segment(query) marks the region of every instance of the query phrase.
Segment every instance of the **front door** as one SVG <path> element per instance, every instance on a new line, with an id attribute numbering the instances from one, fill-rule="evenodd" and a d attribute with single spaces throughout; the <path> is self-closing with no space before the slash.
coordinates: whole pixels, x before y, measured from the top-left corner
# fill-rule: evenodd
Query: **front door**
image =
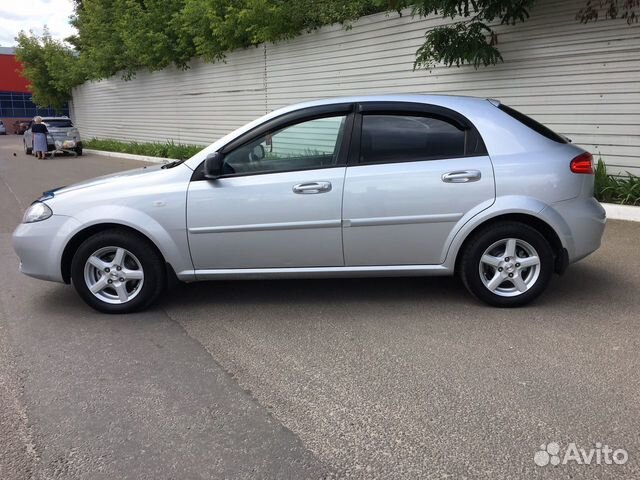
<path id="1" fill-rule="evenodd" d="M 440 264 L 445 260 L 447 241 L 453 229 L 467 212 L 488 208 L 495 198 L 493 169 L 477 131 L 457 117 L 450 118 L 440 109 L 434 114 L 412 110 L 403 112 L 401 108 L 392 109 L 379 105 L 369 110 L 362 105 L 360 148 L 356 159 L 351 159 L 346 174 L 343 213 L 343 235 L 345 262 L 346 266 L 381 265 Z"/>
<path id="2" fill-rule="evenodd" d="M 344 266 L 341 233 L 341 208 L 345 171 L 346 151 L 343 146 L 344 132 L 353 115 L 346 112 L 330 113 L 324 112 L 325 116 L 299 119 L 292 124 L 275 124 L 272 129 L 251 135 L 229 151 L 224 151 L 224 176 L 216 180 L 203 179 L 192 181 L 189 187 L 187 205 L 187 222 L 189 242 L 192 258 L 196 270 L 334 266 Z"/>

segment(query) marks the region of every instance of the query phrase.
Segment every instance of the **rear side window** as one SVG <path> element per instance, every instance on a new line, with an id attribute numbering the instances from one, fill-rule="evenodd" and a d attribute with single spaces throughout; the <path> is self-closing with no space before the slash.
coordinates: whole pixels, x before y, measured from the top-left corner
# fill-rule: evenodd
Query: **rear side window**
<path id="1" fill-rule="evenodd" d="M 528 116 L 512 108 L 502 104 L 500 104 L 498 108 L 529 128 L 549 139 L 559 143 L 567 143 L 567 140 L 547 127 Z"/>
<path id="2" fill-rule="evenodd" d="M 459 157 L 465 155 L 465 131 L 441 119 L 424 116 L 364 114 L 362 118 L 362 128 L 360 158 L 360 163 L 409 162 L 438 158 Z"/>

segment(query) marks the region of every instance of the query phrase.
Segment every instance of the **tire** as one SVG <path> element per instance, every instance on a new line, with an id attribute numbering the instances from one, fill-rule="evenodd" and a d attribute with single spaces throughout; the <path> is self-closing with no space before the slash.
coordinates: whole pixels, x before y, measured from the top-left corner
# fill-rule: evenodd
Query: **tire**
<path id="1" fill-rule="evenodd" d="M 26 155 L 31 155 L 32 153 L 32 148 L 28 148 L 25 141 L 23 141 L 23 145 L 24 149 Z"/>
<path id="2" fill-rule="evenodd" d="M 93 235 L 82 243 L 73 256 L 71 268 L 72 282 L 77 292 L 88 305 L 103 313 L 120 314 L 144 310 L 157 300 L 166 284 L 164 262 L 154 246 L 146 239 L 133 233 L 118 229 L 110 229 Z M 92 293 L 91 286 L 96 293 Z"/>
<path id="3" fill-rule="evenodd" d="M 75 151 L 77 155 L 78 156 L 82 156 L 83 152 L 83 151 L 82 147 L 78 147 L 80 148 L 76 148 Z"/>
<path id="4" fill-rule="evenodd" d="M 490 305 L 498 307 L 517 307 L 522 306 L 536 299 L 548 286 L 553 272 L 554 260 L 554 253 L 549 243 L 543 235 L 535 229 L 525 224 L 517 222 L 504 222 L 490 225 L 474 234 L 469 240 L 464 248 L 458 270 L 465 287 L 477 298 Z M 513 256 L 514 249 L 517 254 Z"/>

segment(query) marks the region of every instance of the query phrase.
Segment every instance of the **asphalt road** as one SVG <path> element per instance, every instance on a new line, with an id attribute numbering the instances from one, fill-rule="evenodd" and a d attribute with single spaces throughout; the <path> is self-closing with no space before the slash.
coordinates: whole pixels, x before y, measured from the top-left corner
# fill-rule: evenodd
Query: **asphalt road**
<path id="1" fill-rule="evenodd" d="M 640 474 L 640 224 L 610 221 L 602 249 L 554 279 L 547 293 L 531 307 L 514 310 L 497 310 L 476 303 L 456 280 L 438 278 L 215 282 L 183 286 L 171 292 L 153 311 L 119 317 L 99 315 L 83 304 L 71 287 L 38 281 L 20 275 L 8 239 L 24 208 L 45 189 L 108 172 L 139 166 L 139 162 L 92 156 L 38 161 L 17 151 L 16 137 L 0 139 L 0 479 L 44 478 L 355 478 L 359 479 L 478 478 L 637 478 Z M 533 459 L 542 444 L 559 442 L 562 456 L 571 443 L 587 450 L 605 445 L 626 450 L 629 460 L 623 465 L 582 465 L 575 463 L 538 467 Z"/>

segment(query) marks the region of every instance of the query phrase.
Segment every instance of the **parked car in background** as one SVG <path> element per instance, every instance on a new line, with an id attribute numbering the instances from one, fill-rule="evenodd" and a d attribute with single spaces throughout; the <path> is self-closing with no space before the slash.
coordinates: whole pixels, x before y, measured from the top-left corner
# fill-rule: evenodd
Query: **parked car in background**
<path id="1" fill-rule="evenodd" d="M 15 134 L 19 135 L 23 135 L 25 131 L 29 128 L 31 122 L 27 121 L 15 121 L 13 125 L 14 131 Z"/>
<path id="2" fill-rule="evenodd" d="M 13 233 L 13 245 L 21 260 L 21 272 L 37 278 L 73 284 L 80 296 L 91 306 L 106 313 L 123 313 L 146 308 L 162 294 L 166 279 L 174 276 L 183 281 L 222 279 L 305 277 L 459 275 L 470 292 L 485 303 L 501 307 L 518 307 L 540 296 L 553 275 L 599 248 L 606 221 L 604 208 L 593 197 L 594 177 L 592 156 L 541 124 L 495 100 L 447 96 L 395 95 L 341 98 L 305 103 L 277 110 L 234 131 L 187 160 L 129 171 L 46 192 L 27 209 L 22 223 Z"/>
<path id="3" fill-rule="evenodd" d="M 3 122 L 4 121 L 0 121 L 0 135 L 6 135 L 7 133 L 6 128 Z"/>
<path id="4" fill-rule="evenodd" d="M 49 134 L 47 135 L 48 143 L 48 151 L 59 151 L 64 150 L 75 151 L 76 154 L 82 155 L 83 149 L 82 143 L 78 129 L 74 127 L 71 120 L 67 117 L 43 117 L 43 122 L 47 127 Z M 31 154 L 33 147 L 33 138 L 31 130 L 31 121 L 23 136 L 23 147 L 26 154 Z"/>

